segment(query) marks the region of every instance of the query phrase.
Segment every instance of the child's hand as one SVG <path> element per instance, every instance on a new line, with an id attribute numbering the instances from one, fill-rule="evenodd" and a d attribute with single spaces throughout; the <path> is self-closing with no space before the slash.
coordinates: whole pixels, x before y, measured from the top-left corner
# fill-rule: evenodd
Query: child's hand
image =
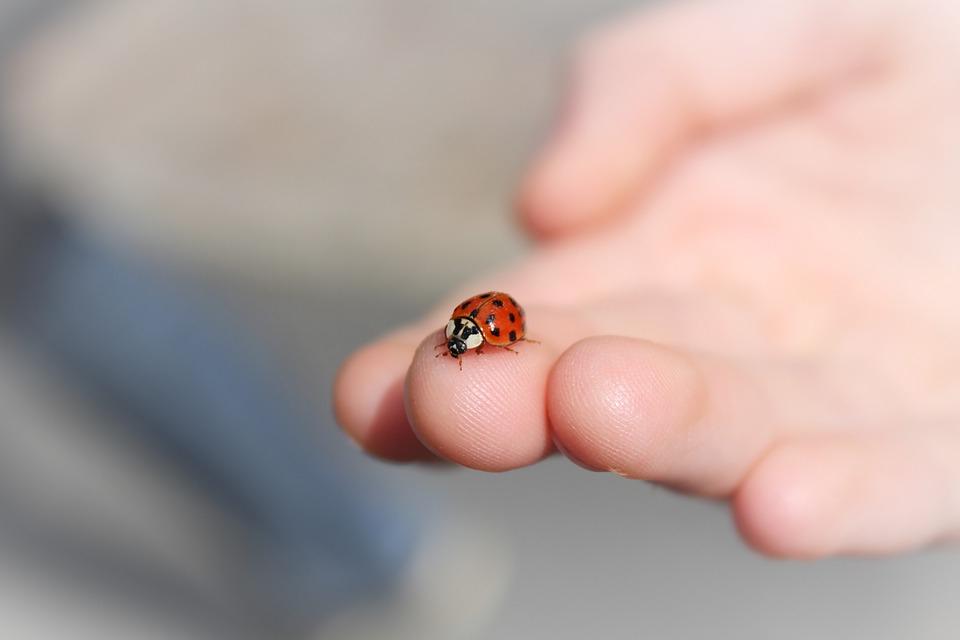
<path id="1" fill-rule="evenodd" d="M 534 463 L 558 448 L 585 466 L 661 483 L 691 493 L 730 498 L 742 533 L 751 544 L 766 553 L 794 556 L 897 551 L 960 535 L 960 10 L 951 2 L 720 1 L 675 4 L 624 21 L 589 37 L 580 51 L 565 115 L 522 190 L 521 215 L 541 245 L 526 261 L 465 287 L 421 323 L 359 351 L 343 367 L 335 393 L 339 420 L 367 450 L 389 459 L 437 456 L 477 469 L 504 470 Z M 462 373 L 449 358 L 433 358 L 438 335 L 456 299 L 491 288 L 511 292 L 528 310 L 528 334 L 543 345 L 519 344 L 520 356 L 494 349 L 466 357 Z"/>

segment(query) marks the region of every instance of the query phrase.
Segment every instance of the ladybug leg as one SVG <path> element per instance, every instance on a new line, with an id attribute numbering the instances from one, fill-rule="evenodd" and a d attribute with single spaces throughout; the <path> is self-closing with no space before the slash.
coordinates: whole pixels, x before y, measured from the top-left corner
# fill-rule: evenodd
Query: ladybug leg
<path id="1" fill-rule="evenodd" d="M 501 348 L 519 355 L 519 352 L 509 346 L 501 346 Z"/>
<path id="2" fill-rule="evenodd" d="M 459 369 L 462 373 L 462 366 L 463 360 L 462 356 L 457 358 L 459 366 Z"/>
<path id="3" fill-rule="evenodd" d="M 482 348 L 478 348 L 476 349 L 476 353 L 479 357 L 479 355 L 483 355 L 483 353 Z"/>
<path id="4" fill-rule="evenodd" d="M 540 341 L 527 338 L 521 338 L 520 341 L 527 342 L 534 344 L 541 344 L 541 342 Z"/>
<path id="5" fill-rule="evenodd" d="M 434 349 L 443 348 L 441 347 L 446 347 L 446 343 L 441 343 L 436 345 L 435 345 Z"/>

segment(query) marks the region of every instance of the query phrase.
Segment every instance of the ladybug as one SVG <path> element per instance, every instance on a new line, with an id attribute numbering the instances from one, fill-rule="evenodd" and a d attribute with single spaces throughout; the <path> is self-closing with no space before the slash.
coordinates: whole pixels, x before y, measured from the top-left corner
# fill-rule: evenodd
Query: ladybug
<path id="1" fill-rule="evenodd" d="M 445 328 L 446 343 L 438 344 L 436 348 L 444 347 L 447 351 L 437 354 L 437 357 L 449 355 L 457 359 L 462 370 L 462 355 L 472 349 L 476 349 L 478 355 L 482 353 L 482 347 L 487 344 L 518 353 L 509 346 L 521 341 L 536 342 L 525 338 L 525 312 L 513 297 L 505 293 L 492 291 L 468 298 L 455 308 Z"/>

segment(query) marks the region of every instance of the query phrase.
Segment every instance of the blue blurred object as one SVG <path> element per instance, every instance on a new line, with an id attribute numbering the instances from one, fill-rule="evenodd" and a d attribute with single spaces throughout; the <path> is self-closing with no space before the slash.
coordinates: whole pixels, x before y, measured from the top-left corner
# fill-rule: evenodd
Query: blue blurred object
<path id="1" fill-rule="evenodd" d="M 322 422 L 286 392 L 280 374 L 271 370 L 256 344 L 223 309 L 166 272 L 75 224 L 7 172 L 5 131 L 0 130 L 0 308 L 3 320 L 77 386 L 90 393 L 144 439 L 168 451 L 181 468 L 248 525 L 248 533 L 264 551 L 251 579 L 262 591 L 266 613 L 308 623 L 342 607 L 386 592 L 404 568 L 418 539 L 420 519 L 392 495 L 335 462 L 311 435 Z M 7 58 L 35 29 L 70 4 L 59 0 L 26 1 L 0 25 L 0 79 L 5 78 Z"/>
<path id="2" fill-rule="evenodd" d="M 20 335 L 80 385 L 125 417 L 138 434 L 174 452 L 177 461 L 244 519 L 266 548 L 263 573 L 254 577 L 284 616 L 318 618 L 343 606 L 385 591 L 401 572 L 418 538 L 417 517 L 331 460 L 310 435 L 319 422 L 286 393 L 278 376 L 265 365 L 251 338 L 238 329 L 227 314 L 181 282 L 37 206 L 15 220 L 7 213 L 5 238 L 16 238 L 16 258 L 8 266 L 9 319 Z"/>

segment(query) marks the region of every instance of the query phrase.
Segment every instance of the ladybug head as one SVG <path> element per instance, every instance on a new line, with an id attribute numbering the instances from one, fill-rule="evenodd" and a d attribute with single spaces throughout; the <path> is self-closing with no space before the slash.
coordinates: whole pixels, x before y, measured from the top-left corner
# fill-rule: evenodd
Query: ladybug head
<path id="1" fill-rule="evenodd" d="M 460 339 L 456 337 L 449 339 L 446 346 L 451 356 L 459 358 L 467 349 L 466 343 Z"/>
<path id="2" fill-rule="evenodd" d="M 473 319 L 465 317 L 457 317 L 450 320 L 445 330 L 446 346 L 450 355 L 456 358 L 458 358 L 468 350 L 480 347 L 483 343 L 483 336 L 481 331 Z"/>

